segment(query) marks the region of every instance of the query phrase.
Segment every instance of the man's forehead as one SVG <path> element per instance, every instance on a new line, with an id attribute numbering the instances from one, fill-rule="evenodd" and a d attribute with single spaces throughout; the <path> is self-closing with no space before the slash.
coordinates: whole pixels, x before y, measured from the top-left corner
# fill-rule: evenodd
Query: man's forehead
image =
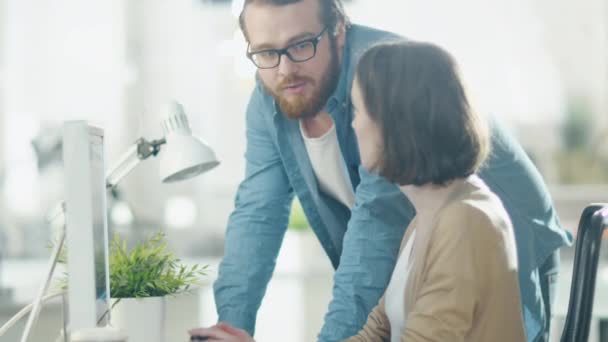
<path id="1" fill-rule="evenodd" d="M 322 29 L 318 6 L 315 0 L 305 0 L 296 3 L 278 6 L 274 5 L 254 3 L 248 5 L 244 15 L 245 25 L 251 47 L 279 47 L 290 42 L 295 39 L 304 37 L 317 35 Z"/>

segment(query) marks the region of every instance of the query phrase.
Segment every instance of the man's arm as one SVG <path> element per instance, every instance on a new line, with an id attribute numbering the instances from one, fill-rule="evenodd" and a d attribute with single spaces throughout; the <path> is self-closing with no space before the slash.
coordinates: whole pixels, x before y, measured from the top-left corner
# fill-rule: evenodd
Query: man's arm
<path id="1" fill-rule="evenodd" d="M 248 104 L 246 133 L 247 143 L 245 156 L 246 160 L 246 175 L 238 190 L 235 202 L 235 209 L 229 219 L 225 239 L 225 248 L 224 257 L 220 265 L 218 278 L 214 285 L 215 299 L 220 321 L 229 323 L 237 327 L 244 329 L 252 335 L 254 334 L 256 314 L 274 268 L 277 255 L 287 226 L 290 206 L 293 198 L 293 192 L 283 167 L 282 162 L 260 112 L 261 96 L 257 88 Z"/>
<path id="2" fill-rule="evenodd" d="M 370 173 L 360 168 L 361 181 L 356 190 L 356 200 L 344 238 L 340 263 L 334 277 L 333 297 L 324 320 L 324 325 L 319 336 L 319 341 L 341 341 L 356 334 L 363 326 L 370 312 L 384 292 L 395 264 L 398 251 L 405 229 L 414 215 L 414 209 L 397 186 L 376 175 Z"/>

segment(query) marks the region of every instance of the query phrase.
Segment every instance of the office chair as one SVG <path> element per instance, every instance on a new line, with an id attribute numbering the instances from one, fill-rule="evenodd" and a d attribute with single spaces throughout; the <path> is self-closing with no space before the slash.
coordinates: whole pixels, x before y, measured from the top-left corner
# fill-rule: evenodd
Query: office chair
<path id="1" fill-rule="evenodd" d="M 591 204 L 584 209 L 580 219 L 576 241 L 574 262 L 569 302 L 564 329 L 562 333 L 561 342 L 586 342 L 588 338 L 593 308 L 593 303 L 599 255 L 603 231 L 608 227 L 608 204 Z"/>

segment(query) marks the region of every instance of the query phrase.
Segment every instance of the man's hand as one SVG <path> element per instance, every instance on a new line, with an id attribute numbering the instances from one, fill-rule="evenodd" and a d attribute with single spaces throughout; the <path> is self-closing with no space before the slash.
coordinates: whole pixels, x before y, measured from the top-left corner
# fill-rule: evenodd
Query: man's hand
<path id="1" fill-rule="evenodd" d="M 211 341 L 238 342 L 255 342 L 253 338 L 244 330 L 234 327 L 226 323 L 218 323 L 217 325 L 207 328 L 198 328 L 190 330 L 189 333 L 191 337 L 191 341 L 200 341 L 204 340 Z"/>

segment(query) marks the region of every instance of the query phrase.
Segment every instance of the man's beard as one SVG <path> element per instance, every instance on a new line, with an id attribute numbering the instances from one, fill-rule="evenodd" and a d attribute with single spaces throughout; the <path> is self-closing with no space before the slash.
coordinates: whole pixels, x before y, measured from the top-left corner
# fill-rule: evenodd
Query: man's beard
<path id="1" fill-rule="evenodd" d="M 291 119 L 314 117 L 321 110 L 336 87 L 339 77 L 339 64 L 336 40 L 330 38 L 331 59 L 327 68 L 320 80 L 320 84 L 318 87 L 316 81 L 311 78 L 294 74 L 288 75 L 273 91 L 264 84 L 266 89 L 273 97 L 278 104 L 281 111 L 285 116 Z M 313 87 L 313 91 L 310 97 L 303 95 L 296 95 L 291 101 L 280 94 L 288 84 L 307 83 Z M 288 58 L 286 55 L 282 58 Z"/>

